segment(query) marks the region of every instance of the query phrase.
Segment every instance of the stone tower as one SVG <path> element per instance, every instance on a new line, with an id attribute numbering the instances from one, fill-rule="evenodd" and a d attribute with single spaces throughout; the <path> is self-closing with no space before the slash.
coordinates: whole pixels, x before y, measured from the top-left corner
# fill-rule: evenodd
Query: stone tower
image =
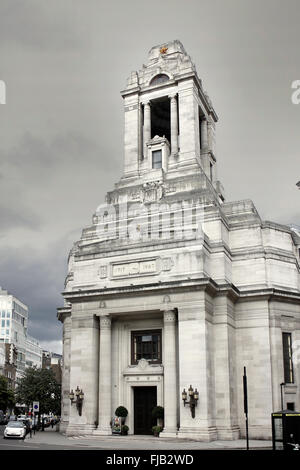
<path id="1" fill-rule="evenodd" d="M 63 393 L 62 429 L 69 434 L 110 435 L 110 422 L 118 405 L 124 405 L 128 411 L 127 424 L 131 434 L 151 434 L 151 410 L 155 404 L 164 406 L 165 412 L 163 436 L 204 440 L 234 439 L 244 435 L 242 376 L 244 365 L 248 371 L 250 438 L 271 437 L 270 413 L 280 406 L 280 383 L 285 382 L 286 404 L 300 406 L 299 368 L 292 358 L 292 343 L 300 338 L 300 262 L 299 257 L 300 239 L 296 232 L 283 225 L 262 221 L 252 201 L 225 202 L 223 189 L 217 178 L 215 139 L 217 116 L 192 62 L 179 40 L 152 47 L 146 63 L 139 72 L 132 72 L 123 91 L 125 122 L 124 137 L 124 170 L 122 176 L 93 215 L 92 224 L 85 228 L 70 252 L 64 292 L 65 307 L 58 309 L 58 317 L 63 323 Z M 197 405 L 193 410 L 181 399 L 190 386 L 200 394 Z M 69 393 L 78 386 L 84 393 L 82 414 L 70 400 Z"/>

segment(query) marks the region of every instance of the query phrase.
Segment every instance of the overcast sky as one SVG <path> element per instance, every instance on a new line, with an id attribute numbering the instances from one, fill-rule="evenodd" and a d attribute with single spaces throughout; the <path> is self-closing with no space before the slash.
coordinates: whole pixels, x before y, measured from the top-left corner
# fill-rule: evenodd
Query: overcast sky
<path id="1" fill-rule="evenodd" d="M 61 352 L 61 326 L 56 317 L 56 308 L 61 305 L 68 253 L 74 241 L 79 240 L 82 227 L 89 225 L 94 211 L 121 176 L 123 157 L 123 106 L 120 94 L 131 71 L 141 69 L 152 46 L 174 39 L 179 39 L 196 65 L 198 73 L 219 117 L 217 136 L 218 177 L 224 186 L 227 200 L 252 199 L 262 218 L 279 222 L 300 224 L 300 194 L 295 185 L 300 178 L 299 158 L 300 105 L 291 104 L 292 82 L 300 78 L 300 1 L 280 0 L 150 0 L 0 0 L 0 79 L 5 81 L 7 88 L 7 104 L 0 107 L 0 213 L 2 222 L 0 236 L 0 284 L 30 307 L 29 333 L 40 341 L 43 346 L 57 352 Z"/>

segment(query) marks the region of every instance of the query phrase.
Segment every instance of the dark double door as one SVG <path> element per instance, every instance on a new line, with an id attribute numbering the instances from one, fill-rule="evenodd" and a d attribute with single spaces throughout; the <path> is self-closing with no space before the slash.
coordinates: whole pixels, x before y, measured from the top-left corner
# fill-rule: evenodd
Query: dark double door
<path id="1" fill-rule="evenodd" d="M 134 434 L 138 434 L 143 435 L 152 434 L 152 426 L 156 425 L 156 419 L 152 419 L 152 410 L 157 404 L 157 387 L 134 387 Z"/>

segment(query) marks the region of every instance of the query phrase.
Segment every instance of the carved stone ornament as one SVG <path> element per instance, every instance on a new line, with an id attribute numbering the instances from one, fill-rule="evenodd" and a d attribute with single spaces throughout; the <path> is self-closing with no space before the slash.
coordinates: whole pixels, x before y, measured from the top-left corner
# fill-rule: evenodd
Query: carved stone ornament
<path id="1" fill-rule="evenodd" d="M 145 370 L 149 365 L 148 361 L 145 359 L 143 358 L 139 360 L 138 363 L 137 367 L 142 370 Z"/>
<path id="2" fill-rule="evenodd" d="M 174 323 L 176 320 L 176 313 L 172 310 L 168 310 L 164 312 L 164 323 Z"/>
<path id="3" fill-rule="evenodd" d="M 144 184 L 143 187 L 142 198 L 142 202 L 146 203 L 147 202 L 152 202 L 160 200 L 163 197 L 164 193 L 164 186 L 162 182 L 160 181 L 156 181 L 158 182 L 149 182 Z"/>
<path id="4" fill-rule="evenodd" d="M 100 329 L 110 329 L 111 327 L 111 317 L 107 315 L 105 316 L 100 316 Z"/>
<path id="5" fill-rule="evenodd" d="M 99 269 L 99 275 L 101 279 L 102 277 L 102 279 L 107 277 L 107 266 L 105 265 L 101 265 Z"/>
<path id="6" fill-rule="evenodd" d="M 162 271 L 170 271 L 172 268 L 174 264 L 174 260 L 173 262 L 172 258 L 163 258 L 162 261 Z"/>

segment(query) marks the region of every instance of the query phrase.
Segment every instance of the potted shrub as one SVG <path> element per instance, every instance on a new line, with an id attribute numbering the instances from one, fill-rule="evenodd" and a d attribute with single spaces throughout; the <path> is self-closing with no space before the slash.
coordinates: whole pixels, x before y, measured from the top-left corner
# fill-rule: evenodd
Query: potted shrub
<path id="1" fill-rule="evenodd" d="M 152 417 L 155 419 L 157 419 L 157 423 L 159 426 L 163 426 L 164 412 L 164 408 L 161 406 L 155 406 L 152 411 Z"/>
<path id="2" fill-rule="evenodd" d="M 162 427 L 160 426 L 153 426 L 152 429 L 153 434 L 155 437 L 159 437 L 159 433 L 162 431 Z"/>
<path id="3" fill-rule="evenodd" d="M 128 433 L 129 427 L 126 425 L 122 425 L 121 428 L 121 435 L 128 435 Z"/>
<path id="4" fill-rule="evenodd" d="M 124 406 L 120 406 L 115 410 L 115 414 L 116 416 L 121 418 L 122 425 L 123 423 L 124 425 L 127 415 L 128 415 L 128 411 Z"/>

